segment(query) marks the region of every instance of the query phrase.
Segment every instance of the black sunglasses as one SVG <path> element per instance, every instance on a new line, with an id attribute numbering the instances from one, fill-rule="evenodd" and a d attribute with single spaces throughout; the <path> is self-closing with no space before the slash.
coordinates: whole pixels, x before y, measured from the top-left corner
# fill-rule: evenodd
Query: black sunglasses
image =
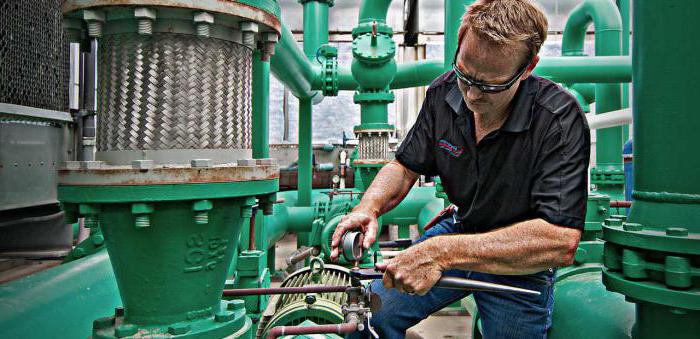
<path id="1" fill-rule="evenodd" d="M 466 75 L 460 71 L 456 64 L 457 57 L 459 52 L 459 47 L 454 54 L 452 65 L 453 69 L 458 79 L 468 86 L 475 86 L 481 91 L 485 93 L 491 93 L 489 94 L 498 93 L 507 90 L 512 87 L 515 83 L 525 72 L 531 62 L 530 58 L 521 66 L 513 77 L 505 83 L 501 84 L 487 84 L 473 80 Z"/>

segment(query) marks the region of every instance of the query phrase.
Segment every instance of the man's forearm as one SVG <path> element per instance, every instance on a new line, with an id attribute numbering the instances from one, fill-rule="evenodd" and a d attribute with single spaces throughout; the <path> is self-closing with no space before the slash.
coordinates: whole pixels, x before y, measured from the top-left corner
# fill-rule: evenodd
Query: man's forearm
<path id="1" fill-rule="evenodd" d="M 434 257 L 444 269 L 455 269 L 468 270 L 496 274 L 530 274 L 553 267 L 570 265 L 580 237 L 580 230 L 553 225 L 541 219 L 534 219 L 519 223 L 490 232 L 481 234 L 466 234 L 438 236 L 429 239 L 424 243 L 435 253 Z"/>
<path id="2" fill-rule="evenodd" d="M 395 160 L 382 168 L 366 191 L 361 201 L 354 210 L 360 212 L 372 214 L 373 216 L 377 217 L 391 210 L 403 200 L 418 177 L 418 174 L 409 170 Z"/>

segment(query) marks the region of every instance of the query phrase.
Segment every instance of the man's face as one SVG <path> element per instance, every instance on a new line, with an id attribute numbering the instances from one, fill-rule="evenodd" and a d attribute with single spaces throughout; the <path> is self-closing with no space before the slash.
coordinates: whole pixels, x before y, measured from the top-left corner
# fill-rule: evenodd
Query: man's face
<path id="1" fill-rule="evenodd" d="M 483 42 L 473 32 L 467 32 L 461 44 L 457 58 L 456 65 L 463 74 L 481 83 L 494 84 L 502 84 L 508 82 L 520 71 L 523 64 L 526 52 L 524 45 L 519 48 L 510 46 L 500 47 L 495 47 Z M 513 86 L 504 91 L 496 93 L 484 93 L 475 86 L 470 86 L 458 79 L 459 88 L 469 109 L 480 114 L 487 115 L 500 114 L 507 109 L 519 87 L 520 81 L 525 79 L 532 73 L 529 65 L 527 70 L 518 78 Z"/>

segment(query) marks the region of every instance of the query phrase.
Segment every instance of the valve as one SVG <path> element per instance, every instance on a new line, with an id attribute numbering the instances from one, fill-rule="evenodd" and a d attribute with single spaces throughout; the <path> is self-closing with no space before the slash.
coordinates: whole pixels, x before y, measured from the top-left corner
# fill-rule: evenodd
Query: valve
<path id="1" fill-rule="evenodd" d="M 336 47 L 324 43 L 317 51 L 316 56 L 317 61 L 322 67 L 323 72 L 322 81 L 322 91 L 324 96 L 337 96 L 339 91 L 338 78 L 338 64 L 337 60 L 338 52 Z"/>

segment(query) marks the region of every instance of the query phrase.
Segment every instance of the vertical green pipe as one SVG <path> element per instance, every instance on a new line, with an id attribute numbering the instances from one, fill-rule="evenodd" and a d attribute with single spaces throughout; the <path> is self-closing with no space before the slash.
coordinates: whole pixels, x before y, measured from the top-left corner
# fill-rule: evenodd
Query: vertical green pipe
<path id="1" fill-rule="evenodd" d="M 309 98 L 299 98 L 299 117 L 298 121 L 299 125 L 298 158 L 298 206 L 310 206 L 311 202 L 313 169 L 312 162 L 312 116 L 313 112 L 312 103 Z M 303 0 L 304 16 L 303 24 L 304 30 L 304 51 L 308 58 L 315 62 L 315 58 L 316 52 L 321 45 L 328 43 L 328 15 L 329 3 L 325 0 Z"/>
<path id="2" fill-rule="evenodd" d="M 629 232 L 626 244 L 646 249 L 643 257 L 650 268 L 652 260 L 665 260 L 664 266 L 666 286 L 657 282 L 647 283 L 644 289 L 634 285 L 637 281 L 626 279 L 627 284 L 615 290 L 627 295 L 637 303 L 637 318 L 634 335 L 636 339 L 657 338 L 667 336 L 678 338 L 697 338 L 700 331 L 700 297 L 697 292 L 699 284 L 694 276 L 700 253 L 698 244 L 700 237 L 700 181 L 698 177 L 700 159 L 697 155 L 697 146 L 700 142 L 700 116 L 697 111 L 697 99 L 700 88 L 697 82 L 687 80 L 700 78 L 700 68 L 696 67 L 700 46 L 688 39 L 700 35 L 700 27 L 696 24 L 700 6 L 698 1 L 671 2 L 659 0 L 634 1 L 633 78 L 633 103 L 635 163 L 634 170 L 634 203 L 631 209 L 629 221 L 642 226 L 645 233 Z M 689 263 L 690 270 L 678 270 L 669 264 L 673 255 Z M 674 272 L 680 272 L 690 286 L 676 288 L 671 284 Z M 668 243 L 663 250 L 654 251 L 656 244 Z M 646 234 L 653 234 L 655 238 L 637 243 L 638 239 L 646 239 Z M 674 229 L 682 230 L 679 237 L 669 231 Z"/>
<path id="3" fill-rule="evenodd" d="M 447 71 L 451 69 L 452 65 L 451 65 L 454 54 L 456 52 L 458 45 L 458 32 L 462 17 L 466 11 L 466 7 L 472 4 L 475 0 L 445 0 L 444 17 L 444 70 Z"/>
<path id="4" fill-rule="evenodd" d="M 257 50 L 253 54 L 252 75 L 252 84 L 253 88 L 252 97 L 252 152 L 253 158 L 269 158 L 269 82 L 270 62 L 261 60 L 261 52 Z"/>
<path id="5" fill-rule="evenodd" d="M 312 103 L 310 98 L 299 98 L 299 115 L 298 122 L 299 126 L 298 173 L 298 193 L 297 206 L 311 206 L 312 174 Z"/>
<path id="6" fill-rule="evenodd" d="M 303 11 L 304 46 L 303 48 L 306 55 L 313 63 L 316 59 L 316 53 L 319 47 L 324 44 L 327 44 L 329 39 L 328 30 L 328 26 L 329 4 L 324 0 L 308 0 L 303 2 L 304 13 Z"/>
<path id="7" fill-rule="evenodd" d="M 565 26 L 562 43 L 562 56 L 576 56 L 583 55 L 583 48 L 587 27 L 593 23 L 595 27 L 595 48 L 596 56 L 622 55 L 622 20 L 615 4 L 610 0 L 585 0 L 572 10 Z M 596 152 L 596 169 L 603 170 L 607 173 L 617 172 L 622 173 L 622 166 L 623 128 L 619 126 L 597 131 Z M 595 95 L 596 99 L 596 115 L 622 108 L 622 88 L 620 84 L 607 84 L 601 83 L 596 85 Z M 610 195 L 612 199 L 624 199 L 624 185 L 602 185 L 598 184 L 598 192 Z"/>
<path id="8" fill-rule="evenodd" d="M 369 22 L 375 20 L 380 23 L 385 23 L 388 10 L 391 4 L 392 0 L 363 0 L 360 7 L 359 14 L 359 18 L 358 20 L 359 24 Z"/>
<path id="9" fill-rule="evenodd" d="M 630 17 L 630 0 L 618 0 L 618 6 L 620 11 L 622 22 L 622 55 L 629 55 L 630 50 L 630 26 L 631 22 Z M 622 108 L 628 108 L 630 104 L 629 99 L 629 84 L 623 82 L 622 87 Z M 629 139 L 629 126 L 623 126 L 623 140 L 625 141 Z"/>

